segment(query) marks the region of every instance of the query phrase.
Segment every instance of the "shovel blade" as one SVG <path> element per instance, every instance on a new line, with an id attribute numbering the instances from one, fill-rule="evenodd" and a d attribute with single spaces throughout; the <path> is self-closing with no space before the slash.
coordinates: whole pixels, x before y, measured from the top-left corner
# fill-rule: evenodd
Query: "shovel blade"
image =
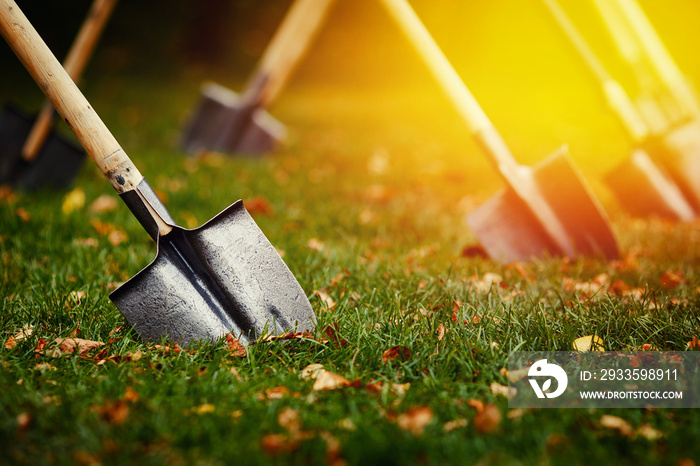
<path id="1" fill-rule="evenodd" d="M 262 108 L 245 106 L 241 104 L 239 96 L 234 92 L 222 86 L 212 83 L 208 83 L 203 86 L 200 101 L 183 135 L 182 146 L 188 153 L 195 155 L 202 150 L 218 151 L 228 153 L 262 154 L 273 150 L 286 135 L 285 126 L 277 120 Z"/>
<path id="2" fill-rule="evenodd" d="M 693 209 L 687 201 L 678 187 L 663 168 L 656 165 L 645 151 L 635 150 L 631 155 L 612 171 L 606 175 L 605 180 L 620 202 L 622 206 L 632 214 L 643 217 L 652 216 L 674 220 L 691 221 L 696 215 Z"/>
<path id="3" fill-rule="evenodd" d="M 64 138 L 52 130 L 36 158 L 30 162 L 26 162 L 22 157 L 21 152 L 25 141 L 33 125 L 34 119 L 7 105 L 0 114 L 0 184 L 8 183 L 26 190 L 31 190 L 45 188 L 61 190 L 70 186 L 80 169 L 85 159 L 85 153 L 82 148 Z"/>
<path id="4" fill-rule="evenodd" d="M 143 339 L 158 342 L 163 336 L 184 346 L 195 340 L 216 340 L 231 331 L 244 345 L 266 332 L 278 334 L 288 331 L 311 330 L 315 324 L 315 314 L 303 290 L 292 273 L 245 209 L 239 200 L 200 228 L 188 230 L 177 227 L 169 234 L 158 238 L 158 253 L 154 261 L 111 294 L 110 298 Z"/>
<path id="5" fill-rule="evenodd" d="M 528 182 L 514 189 L 509 187 L 497 194 L 478 209 L 468 216 L 467 221 L 491 258 L 501 262 L 521 261 L 544 255 L 572 255 L 557 245 L 571 244 L 574 256 L 592 256 L 601 255 L 609 259 L 617 258 L 619 252 L 606 215 L 564 150 L 556 152 L 529 171 Z M 561 232 L 563 237 L 553 239 L 553 232 Z M 546 217 L 542 211 L 545 206 L 547 210 Z"/>
<path id="6" fill-rule="evenodd" d="M 700 121 L 693 120 L 673 130 L 659 140 L 652 142 L 648 150 L 655 162 L 664 167 L 681 191 L 688 202 L 696 212 L 700 212 Z"/>

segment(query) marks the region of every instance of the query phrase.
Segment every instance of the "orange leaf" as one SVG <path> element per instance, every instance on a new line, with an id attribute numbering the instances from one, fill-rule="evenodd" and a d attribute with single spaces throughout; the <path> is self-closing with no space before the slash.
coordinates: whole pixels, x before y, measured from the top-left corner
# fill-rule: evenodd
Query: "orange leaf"
<path id="1" fill-rule="evenodd" d="M 347 340 L 343 339 L 339 334 L 338 329 L 339 326 L 337 322 L 335 322 L 325 327 L 323 333 L 327 336 L 329 341 L 335 344 L 339 347 L 343 347 L 347 345 Z"/>
<path id="2" fill-rule="evenodd" d="M 114 210 L 118 207 L 118 203 L 116 199 L 113 195 L 103 194 L 93 201 L 90 206 L 89 210 L 94 213 L 104 213 L 109 212 Z"/>
<path id="3" fill-rule="evenodd" d="M 694 337 L 692 341 L 687 342 L 687 346 L 690 348 L 698 348 L 700 342 L 697 337 Z"/>
<path id="4" fill-rule="evenodd" d="M 274 214 L 274 208 L 270 203 L 268 199 L 263 196 L 256 196 L 249 199 L 244 202 L 245 207 L 248 212 L 253 216 L 258 214 L 263 215 L 270 215 Z"/>
<path id="5" fill-rule="evenodd" d="M 31 217 L 28 211 L 22 207 L 19 207 L 16 211 L 16 213 L 21 220 L 25 222 L 29 221 Z"/>
<path id="6" fill-rule="evenodd" d="M 502 416 L 497 406 L 493 404 L 488 404 L 484 406 L 482 411 L 477 413 L 473 420 L 476 430 L 480 433 L 490 433 L 497 429 L 500 424 Z"/>
<path id="7" fill-rule="evenodd" d="M 321 300 L 328 308 L 330 310 L 334 309 L 336 305 L 336 302 L 326 293 L 322 291 L 317 290 L 313 290 L 313 294 L 317 295 Z"/>
<path id="8" fill-rule="evenodd" d="M 323 391 L 339 389 L 340 388 L 346 387 L 351 385 L 351 382 L 347 379 L 341 376 L 328 371 L 323 371 L 318 373 L 315 381 L 312 388 L 313 391 L 318 391 L 323 390 Z"/>
<path id="9" fill-rule="evenodd" d="M 299 443 L 295 441 L 290 440 L 288 436 L 283 434 L 269 434 L 261 438 L 261 447 L 265 453 L 271 456 L 277 456 L 281 454 L 289 453 L 295 450 L 299 447 Z"/>
<path id="10" fill-rule="evenodd" d="M 58 338 L 53 341 L 58 343 L 60 349 L 64 354 L 68 354 L 72 353 L 77 349 L 79 354 L 82 354 L 88 351 L 93 349 L 104 345 L 103 342 L 82 339 L 80 338 Z"/>
<path id="11" fill-rule="evenodd" d="M 684 273 L 680 270 L 676 270 L 674 271 L 668 270 L 661 276 L 660 281 L 661 285 L 666 289 L 672 289 L 677 287 L 681 283 L 685 281 Z"/>
<path id="12" fill-rule="evenodd" d="M 410 409 L 405 413 L 400 414 L 396 419 L 396 421 L 399 427 L 405 430 L 409 430 L 414 436 L 422 435 L 426 426 L 432 422 L 434 416 L 431 408 L 424 406 L 420 406 L 418 407 L 414 407 Z"/>
<path id="13" fill-rule="evenodd" d="M 390 360 L 399 359 L 402 361 L 407 361 L 411 355 L 411 351 L 406 347 L 401 345 L 397 345 L 389 348 L 383 352 L 382 358 L 384 365 Z"/>
<path id="14" fill-rule="evenodd" d="M 107 401 L 104 405 L 98 406 L 92 406 L 90 410 L 96 413 L 107 422 L 114 425 L 122 425 L 127 420 L 130 409 L 126 401 L 122 400 L 115 401 Z"/>
<path id="15" fill-rule="evenodd" d="M 247 352 L 246 347 L 242 344 L 241 344 L 239 340 L 233 337 L 230 333 L 226 335 L 226 342 L 229 350 L 230 356 L 237 357 L 247 357 Z"/>

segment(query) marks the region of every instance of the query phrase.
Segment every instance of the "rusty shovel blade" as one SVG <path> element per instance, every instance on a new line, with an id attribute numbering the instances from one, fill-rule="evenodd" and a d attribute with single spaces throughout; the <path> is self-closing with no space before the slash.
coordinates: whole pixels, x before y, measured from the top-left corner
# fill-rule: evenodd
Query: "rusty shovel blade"
<path id="1" fill-rule="evenodd" d="M 45 188 L 60 190 L 70 186 L 80 169 L 85 159 L 85 153 L 83 149 L 52 130 L 43 145 L 36 158 L 30 162 L 25 161 L 22 156 L 22 148 L 29 133 L 34 123 L 34 119 L 28 116 L 8 104 L 0 113 L 0 184 L 11 184 L 21 189 L 30 190 Z"/>
<path id="2" fill-rule="evenodd" d="M 188 153 L 195 155 L 203 150 L 208 150 L 234 154 L 262 154 L 272 150 L 286 137 L 286 130 L 284 125 L 259 106 L 244 104 L 237 93 L 215 83 L 203 84 L 200 101 L 183 135 L 182 146 Z"/>
<path id="3" fill-rule="evenodd" d="M 516 186 L 508 186 L 466 217 L 467 222 L 491 258 L 503 263 L 527 260 L 544 255 L 557 256 L 602 256 L 608 259 L 616 259 L 619 254 L 617 243 L 611 229 L 608 218 L 568 155 L 565 147 L 530 169 L 524 170 L 525 182 Z"/>
<path id="4" fill-rule="evenodd" d="M 171 233 L 158 237 L 158 252 L 154 261 L 111 294 L 110 298 L 142 338 L 153 342 L 165 337 L 184 346 L 195 340 L 216 340 L 230 332 L 245 345 L 265 333 L 279 334 L 289 331 L 311 330 L 315 324 L 315 315 L 307 297 L 295 277 L 244 207 L 242 201 L 237 201 L 201 227 L 190 230 L 175 226 Z"/>

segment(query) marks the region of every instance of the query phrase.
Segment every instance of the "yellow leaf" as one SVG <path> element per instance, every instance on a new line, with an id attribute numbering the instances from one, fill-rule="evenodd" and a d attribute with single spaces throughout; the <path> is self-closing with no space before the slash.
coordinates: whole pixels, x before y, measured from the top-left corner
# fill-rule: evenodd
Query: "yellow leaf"
<path id="1" fill-rule="evenodd" d="M 301 374 L 301 378 L 305 380 L 309 380 L 316 379 L 319 374 L 324 370 L 323 365 L 316 363 L 312 363 L 307 366 L 302 370 Z"/>
<path id="2" fill-rule="evenodd" d="M 654 441 L 658 440 L 663 437 L 663 433 L 659 430 L 655 429 L 648 424 L 643 424 L 637 431 L 636 433 L 650 441 Z"/>
<path id="3" fill-rule="evenodd" d="M 62 208 L 62 212 L 67 215 L 77 210 L 81 210 L 85 205 L 86 197 L 85 199 L 85 194 L 82 188 L 78 187 L 66 194 L 63 200 Z"/>
<path id="4" fill-rule="evenodd" d="M 339 375 L 324 370 L 318 374 L 314 383 L 312 390 L 317 391 L 324 390 L 332 390 L 345 387 L 350 385 L 351 383 L 349 380 Z"/>
<path id="5" fill-rule="evenodd" d="M 619 417 L 611 415 L 604 415 L 600 418 L 599 422 L 601 426 L 606 428 L 618 430 L 620 434 L 624 436 L 629 437 L 633 435 L 633 430 L 630 424 L 625 420 Z"/>
<path id="6" fill-rule="evenodd" d="M 593 335 L 577 338 L 573 343 L 574 350 L 583 352 L 590 351 L 604 351 L 603 341 L 600 337 Z"/>
<path id="7" fill-rule="evenodd" d="M 415 436 L 423 434 L 425 427 L 432 422 L 434 416 L 432 410 L 428 407 L 420 406 L 411 408 L 408 412 L 399 415 L 396 420 L 399 427 L 405 430 L 409 430 Z"/>

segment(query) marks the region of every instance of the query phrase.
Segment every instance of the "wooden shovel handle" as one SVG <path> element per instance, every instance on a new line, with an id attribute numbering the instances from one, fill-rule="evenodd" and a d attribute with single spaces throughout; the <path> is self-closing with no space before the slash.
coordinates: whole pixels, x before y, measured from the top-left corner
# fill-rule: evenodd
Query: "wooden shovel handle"
<path id="1" fill-rule="evenodd" d="M 633 140 L 640 141 L 646 137 L 649 133 L 646 123 L 632 101 L 619 83 L 613 79 L 603 64 L 590 47 L 581 34 L 561 7 L 557 0 L 542 0 L 558 24 L 595 77 L 599 81 L 609 106 L 614 111 Z"/>
<path id="2" fill-rule="evenodd" d="M 78 81 L 95 47 L 103 29 L 118 0 L 94 0 L 89 12 L 78 33 L 64 62 L 64 68 L 74 82 Z M 46 102 L 33 125 L 22 149 L 22 158 L 29 162 L 35 159 L 44 143 L 52 125 L 54 108 L 50 103 Z"/>
<path id="3" fill-rule="evenodd" d="M 0 32 L 60 115 L 75 134 L 91 158 L 119 194 L 134 189 L 141 181 L 143 177 L 131 161 L 69 76 L 13 0 L 0 0 Z"/>
<path id="4" fill-rule="evenodd" d="M 700 108 L 697 101 L 697 97 L 689 83 L 671 56 L 642 9 L 636 0 L 616 0 L 617 4 L 640 44 L 644 53 L 650 62 L 656 73 L 668 92 L 674 96 L 682 108 L 696 116 L 700 115 Z"/>
<path id="5" fill-rule="evenodd" d="M 382 0 L 382 2 L 419 54 L 468 127 L 491 161 L 506 180 L 512 183 L 515 179 L 520 168 L 500 136 L 485 113 L 416 14 L 406 0 Z"/>
<path id="6" fill-rule="evenodd" d="M 242 96 L 243 101 L 247 104 L 266 107 L 274 100 L 286 83 L 295 67 L 308 49 L 311 42 L 320 28 L 334 0 L 295 0 L 266 49 Z"/>

